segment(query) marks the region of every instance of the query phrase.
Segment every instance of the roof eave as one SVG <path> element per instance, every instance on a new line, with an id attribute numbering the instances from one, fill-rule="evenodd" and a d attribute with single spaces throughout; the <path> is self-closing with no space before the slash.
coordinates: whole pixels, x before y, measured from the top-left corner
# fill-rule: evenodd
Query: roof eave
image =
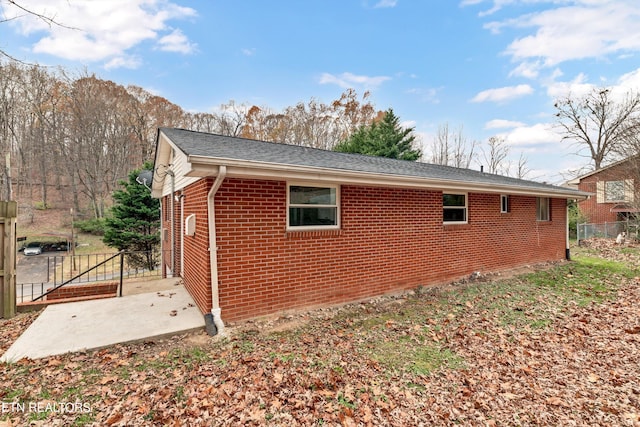
<path id="1" fill-rule="evenodd" d="M 155 172 L 161 165 L 165 166 L 169 164 L 172 149 L 178 149 L 164 133 L 159 129 L 157 134 L 156 149 L 156 154 L 154 160 L 154 178 L 152 181 L 151 192 L 151 196 L 155 198 L 160 198 L 162 196 L 166 174 L 157 175 Z"/>
<path id="2" fill-rule="evenodd" d="M 307 181 L 361 185 L 402 187 L 407 188 L 426 188 L 438 190 L 457 191 L 465 191 L 561 198 L 583 200 L 589 197 L 591 193 L 569 189 L 565 191 L 540 188 L 529 188 L 524 186 L 492 184 L 464 181 L 439 179 L 402 175 L 396 175 L 328 168 L 258 162 L 234 159 L 214 158 L 204 156 L 190 155 L 188 159 L 191 169 L 186 176 L 197 177 L 216 176 L 219 165 L 224 165 L 227 169 L 226 177 Z"/>

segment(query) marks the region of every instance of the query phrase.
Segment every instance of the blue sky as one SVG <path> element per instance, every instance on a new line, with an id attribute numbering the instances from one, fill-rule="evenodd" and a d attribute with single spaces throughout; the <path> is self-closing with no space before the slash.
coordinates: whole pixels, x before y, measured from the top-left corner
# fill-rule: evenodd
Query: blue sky
<path id="1" fill-rule="evenodd" d="M 522 152 L 528 161 L 529 178 L 561 183 L 567 172 L 588 165 L 590 159 L 573 154 L 577 149 L 561 139 L 554 126 L 554 99 L 567 94 L 582 95 L 595 86 L 611 86 L 621 93 L 640 90 L 640 3 L 636 0 L 252 0 L 199 1 L 163 0 L 21 0 L 19 4 L 51 17 L 73 29 L 50 26 L 26 16 L 0 24 L 0 48 L 18 59 L 46 65 L 60 65 L 71 70 L 95 72 L 98 76 L 125 85 L 138 85 L 191 111 L 214 111 L 230 101 L 279 109 L 315 98 L 328 104 L 348 88 L 371 92 L 371 100 L 380 111 L 392 108 L 406 126 L 414 126 L 426 152 L 439 126 L 448 124 L 451 129 L 461 129 L 467 139 L 483 142 L 493 135 L 506 138 L 514 163 Z M 0 0 L 5 18 L 14 17 L 17 12 L 4 0 Z"/>

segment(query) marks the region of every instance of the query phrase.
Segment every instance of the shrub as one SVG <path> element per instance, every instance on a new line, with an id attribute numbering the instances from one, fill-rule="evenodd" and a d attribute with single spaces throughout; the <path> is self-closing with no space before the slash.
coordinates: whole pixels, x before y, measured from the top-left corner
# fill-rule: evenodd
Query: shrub
<path id="1" fill-rule="evenodd" d="M 78 221 L 74 224 L 78 229 L 84 233 L 100 236 L 104 236 L 105 226 L 105 218 L 93 218 L 93 219 Z"/>

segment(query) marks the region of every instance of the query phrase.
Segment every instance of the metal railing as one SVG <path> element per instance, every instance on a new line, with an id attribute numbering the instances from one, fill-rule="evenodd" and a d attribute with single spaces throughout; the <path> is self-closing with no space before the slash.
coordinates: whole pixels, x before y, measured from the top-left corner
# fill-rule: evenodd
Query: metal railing
<path id="1" fill-rule="evenodd" d="M 91 273 L 78 278 L 75 283 L 103 281 L 114 279 L 114 272 L 119 272 L 120 268 L 119 262 L 113 258 L 114 253 L 103 253 L 101 254 L 69 255 L 55 256 L 49 257 L 47 277 L 47 281 L 56 284 L 68 279 L 68 277 L 78 271 L 83 271 L 91 269 Z M 160 274 L 157 267 L 151 270 L 137 266 L 129 261 L 129 256 L 136 255 L 145 255 L 147 252 L 126 252 L 125 261 L 123 266 L 124 270 L 123 274 L 128 277 L 134 277 L 155 276 Z M 108 263 L 103 262 L 109 258 L 111 258 Z M 91 268 L 99 264 L 99 268 Z"/>
<path id="2" fill-rule="evenodd" d="M 18 303 L 39 300 L 50 292 L 67 284 L 96 283 L 94 282 L 120 280 L 119 292 L 121 296 L 122 288 L 122 280 L 135 278 L 156 277 L 161 275 L 159 265 L 155 264 L 153 269 L 140 267 L 139 259 L 152 260 L 158 258 L 146 252 L 131 252 L 123 251 L 119 253 L 51 256 L 38 256 L 43 272 L 43 281 L 46 274 L 46 281 L 16 283 L 16 298 Z M 138 258 L 138 263 L 133 259 Z"/>
<path id="3" fill-rule="evenodd" d="M 616 238 L 620 233 L 625 232 L 628 239 L 640 239 L 639 228 L 639 222 L 628 220 L 626 221 L 609 222 L 599 223 L 583 223 L 577 225 L 577 237 L 578 241 L 584 240 L 595 237 L 604 238 Z"/>

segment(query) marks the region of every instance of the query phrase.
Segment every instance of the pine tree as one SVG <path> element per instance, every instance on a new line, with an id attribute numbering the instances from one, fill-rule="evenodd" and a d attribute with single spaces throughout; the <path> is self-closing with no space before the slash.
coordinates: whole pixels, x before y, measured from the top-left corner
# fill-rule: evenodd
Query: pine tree
<path id="1" fill-rule="evenodd" d="M 422 154 L 420 150 L 413 148 L 413 144 L 415 137 L 413 134 L 414 128 L 402 128 L 399 122 L 399 118 L 394 114 L 392 109 L 388 109 L 385 113 L 381 121 L 374 121 L 370 126 L 362 126 L 347 139 L 338 144 L 334 147 L 334 151 L 349 153 L 357 153 L 375 156 L 414 161 L 419 159 Z"/>
<path id="2" fill-rule="evenodd" d="M 115 191 L 112 196 L 115 202 L 111 210 L 111 215 L 105 220 L 105 231 L 103 239 L 104 243 L 119 250 L 125 250 L 134 253 L 128 254 L 129 262 L 133 265 L 146 268 L 153 269 L 156 263 L 155 251 L 160 243 L 160 209 L 159 200 L 151 197 L 149 189 L 144 185 L 138 183 L 136 179 L 141 170 L 133 170 L 128 177 L 128 181 L 119 181 L 124 188 Z M 150 162 L 146 162 L 142 169 L 152 170 L 153 166 Z"/>

